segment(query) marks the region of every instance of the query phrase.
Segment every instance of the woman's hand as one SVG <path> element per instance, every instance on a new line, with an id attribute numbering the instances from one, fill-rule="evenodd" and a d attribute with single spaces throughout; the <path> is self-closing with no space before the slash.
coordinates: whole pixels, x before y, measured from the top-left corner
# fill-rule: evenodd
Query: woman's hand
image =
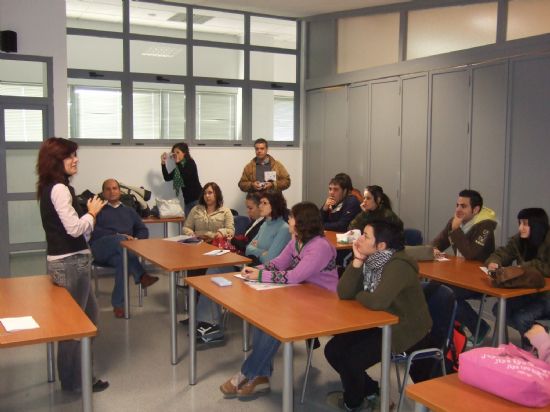
<path id="1" fill-rule="evenodd" d="M 105 205 L 107 202 L 101 199 L 100 199 L 98 195 L 93 195 L 95 196 L 87 201 L 87 205 L 88 213 L 95 219 L 97 215 Z"/>
<path id="2" fill-rule="evenodd" d="M 241 270 L 241 275 L 247 280 L 258 280 L 259 272 L 259 270 L 253 267 L 246 266 Z"/>
<path id="3" fill-rule="evenodd" d="M 499 265 L 497 263 L 493 262 L 492 262 L 487 265 L 488 270 L 493 271 L 498 269 Z"/>
<path id="4" fill-rule="evenodd" d="M 357 240 L 352 243 L 353 254 L 354 258 L 353 262 L 353 266 L 357 268 L 361 266 L 368 256 L 363 254 L 358 250 L 357 241 Z"/>
<path id="5" fill-rule="evenodd" d="M 161 163 L 162 165 L 166 165 L 167 157 L 168 159 L 168 154 L 165 152 L 161 154 Z"/>

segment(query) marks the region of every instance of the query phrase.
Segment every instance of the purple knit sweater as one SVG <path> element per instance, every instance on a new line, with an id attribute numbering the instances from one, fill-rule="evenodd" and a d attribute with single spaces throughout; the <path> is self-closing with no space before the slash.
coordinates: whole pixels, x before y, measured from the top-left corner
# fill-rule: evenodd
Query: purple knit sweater
<path id="1" fill-rule="evenodd" d="M 336 250 L 325 237 L 317 236 L 307 242 L 299 251 L 295 238 L 290 241 L 278 256 L 266 264 L 258 266 L 260 270 L 260 278 L 261 282 L 269 283 L 283 283 L 293 284 L 305 282 L 315 284 L 331 291 L 336 291 L 338 280 L 338 276 L 335 262 Z"/>

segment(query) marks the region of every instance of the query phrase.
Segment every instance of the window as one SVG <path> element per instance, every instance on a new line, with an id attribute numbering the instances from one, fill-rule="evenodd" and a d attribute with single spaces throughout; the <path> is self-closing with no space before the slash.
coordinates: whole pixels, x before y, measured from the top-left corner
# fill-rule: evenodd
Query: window
<path id="1" fill-rule="evenodd" d="M 6 142 L 41 142 L 44 136 L 43 125 L 43 110 L 21 109 L 4 109 L 5 137 Z"/>
<path id="2" fill-rule="evenodd" d="M 509 0 L 508 6 L 507 40 L 511 40 L 521 38 L 543 34 L 550 33 L 550 2 L 547 0 Z"/>
<path id="3" fill-rule="evenodd" d="M 196 101 L 196 140 L 240 140 L 240 121 L 242 93 L 240 89 L 217 87 L 206 87 L 202 86 L 197 88 Z"/>
<path id="4" fill-rule="evenodd" d="M 407 50 L 407 59 L 411 59 L 475 47 L 490 44 L 496 41 L 497 2 L 486 3 L 419 10 L 409 12 Z"/>
<path id="5" fill-rule="evenodd" d="M 119 140 L 122 138 L 122 109 L 120 84 L 116 82 L 104 82 L 97 81 L 93 82 L 82 82 L 81 84 L 69 86 L 69 116 L 70 138 L 86 139 Z"/>
<path id="6" fill-rule="evenodd" d="M 294 138 L 294 91 L 263 89 L 253 89 L 252 94 L 252 133 L 255 138 L 264 138 L 270 141 L 292 142 Z"/>
<path id="7" fill-rule="evenodd" d="M 152 144 L 159 140 L 164 144 L 184 140 L 192 143 L 223 145 L 237 141 L 251 144 L 255 138 L 252 111 L 253 101 L 251 89 L 277 90 L 283 94 L 270 95 L 268 106 L 258 110 L 259 118 L 268 119 L 262 128 L 271 141 L 295 142 L 298 138 L 294 126 L 297 120 L 295 98 L 300 91 L 300 23 L 293 18 L 258 16 L 247 12 L 201 7 L 165 0 L 66 0 L 69 125 L 71 138 L 86 139 L 89 143 Z"/>
<path id="8" fill-rule="evenodd" d="M 184 140 L 185 136 L 185 97 L 184 86 L 171 85 L 164 88 L 156 84 L 140 83 L 135 83 L 133 93 L 133 119 L 134 139 Z"/>

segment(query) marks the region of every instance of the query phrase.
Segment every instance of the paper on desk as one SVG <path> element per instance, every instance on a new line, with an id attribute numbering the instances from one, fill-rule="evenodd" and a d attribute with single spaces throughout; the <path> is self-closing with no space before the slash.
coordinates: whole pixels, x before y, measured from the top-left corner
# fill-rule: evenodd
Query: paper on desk
<path id="1" fill-rule="evenodd" d="M 34 320 L 32 316 L 25 316 L 21 317 L 1 318 L 0 321 L 3 325 L 7 332 L 13 332 L 17 331 L 34 329 L 39 328 L 38 323 Z"/>
<path id="2" fill-rule="evenodd" d="M 298 286 L 298 284 L 276 284 L 268 283 L 250 282 L 249 281 L 245 282 L 245 284 L 254 289 L 260 291 L 280 288 L 294 286 Z"/>
<path id="3" fill-rule="evenodd" d="M 434 260 L 441 262 L 448 261 L 450 261 L 450 259 L 444 256 L 438 256 L 437 258 L 436 256 Z"/>
<path id="4" fill-rule="evenodd" d="M 205 256 L 220 256 L 230 252 L 229 250 L 216 249 L 209 252 L 204 253 Z"/>
<path id="5" fill-rule="evenodd" d="M 163 240 L 178 242 L 182 240 L 186 240 L 192 237 L 193 236 L 187 235 L 179 235 L 177 236 L 164 238 Z"/>
<path id="6" fill-rule="evenodd" d="M 235 273 L 234 276 L 247 282 L 257 282 L 257 280 L 249 279 L 245 278 L 241 273 Z"/>
<path id="7" fill-rule="evenodd" d="M 486 274 L 488 275 L 489 274 L 488 272 L 488 268 L 483 266 L 478 267 Z"/>

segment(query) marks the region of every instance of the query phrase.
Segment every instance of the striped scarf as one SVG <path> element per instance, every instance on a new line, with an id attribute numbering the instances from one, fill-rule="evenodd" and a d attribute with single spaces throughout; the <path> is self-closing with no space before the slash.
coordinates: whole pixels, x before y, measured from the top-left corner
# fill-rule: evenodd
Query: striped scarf
<path id="1" fill-rule="evenodd" d="M 395 253 L 395 249 L 386 249 L 384 250 L 378 251 L 369 256 L 365 261 L 362 269 L 364 278 L 363 281 L 363 286 L 365 291 L 374 292 L 381 280 L 381 275 L 384 267 Z"/>

